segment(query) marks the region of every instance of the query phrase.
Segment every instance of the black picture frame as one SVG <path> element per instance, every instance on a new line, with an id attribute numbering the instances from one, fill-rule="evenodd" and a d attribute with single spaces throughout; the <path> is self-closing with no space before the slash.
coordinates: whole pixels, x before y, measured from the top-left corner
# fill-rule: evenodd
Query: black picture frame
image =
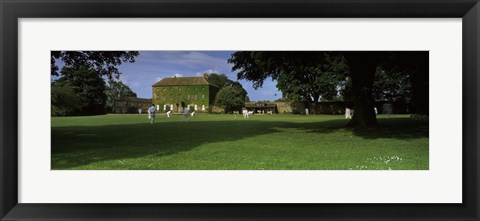
<path id="1" fill-rule="evenodd" d="M 0 220 L 7 220 L 177 220 L 274 220 L 374 220 L 479 220 L 479 129 L 479 74 L 480 6 L 477 0 L 365 0 L 261 0 L 255 1 L 221 0 L 145 0 L 141 1 L 129 0 L 110 1 L 78 0 L 0 0 L 1 29 L 0 90 L 0 146 Z M 399 17 L 412 18 L 434 18 L 453 17 L 462 18 L 463 64 L 463 148 L 463 204 L 457 204 L 18 204 L 18 156 L 17 152 L 18 138 L 18 71 L 18 18 L 75 18 L 77 17 L 96 18 L 194 17 L 224 18 L 229 17 L 272 18 L 348 17 L 395 18 Z"/>

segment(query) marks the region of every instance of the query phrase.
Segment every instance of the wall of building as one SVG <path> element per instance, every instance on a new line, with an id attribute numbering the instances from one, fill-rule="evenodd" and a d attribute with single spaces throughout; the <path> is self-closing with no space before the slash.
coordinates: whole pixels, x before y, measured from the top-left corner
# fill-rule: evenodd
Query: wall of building
<path id="1" fill-rule="evenodd" d="M 138 113 L 138 109 L 142 109 L 141 110 L 142 113 L 146 113 L 149 107 L 151 106 L 152 102 L 151 100 L 147 99 L 138 100 L 134 99 L 122 99 L 124 100 L 119 100 L 115 102 L 115 106 L 113 110 L 113 113 L 121 114 L 132 113 Z"/>
<path id="2" fill-rule="evenodd" d="M 354 110 L 353 104 L 339 101 L 334 101 L 330 102 L 319 102 L 317 112 L 320 114 L 344 114 L 347 106 Z M 288 113 L 305 114 L 305 104 L 298 102 L 276 102 L 279 113 Z M 409 104 L 402 102 L 391 102 L 392 109 L 392 113 L 399 114 L 410 114 L 412 109 Z M 376 107 L 379 114 L 384 112 L 383 108 L 383 104 L 388 102 L 376 102 L 374 106 Z M 314 114 L 314 109 L 313 104 L 309 106 L 309 112 Z"/>
<path id="3" fill-rule="evenodd" d="M 209 112 L 211 110 L 212 102 L 216 93 L 212 95 L 212 86 L 206 85 L 193 85 L 189 86 L 162 86 L 152 87 L 153 101 L 155 105 L 159 105 L 159 111 L 164 113 L 164 105 L 168 106 L 165 111 L 170 110 L 170 107 L 173 103 L 173 112 L 183 112 L 182 101 L 185 107 L 189 106 L 193 109 L 197 104 L 197 111 L 202 112 L 202 105 L 206 106 L 205 107 L 205 112 Z"/>
<path id="4" fill-rule="evenodd" d="M 276 102 L 278 113 L 282 114 L 283 113 L 296 113 L 296 114 L 300 113 L 304 113 L 305 106 L 303 103 L 297 102 Z"/>

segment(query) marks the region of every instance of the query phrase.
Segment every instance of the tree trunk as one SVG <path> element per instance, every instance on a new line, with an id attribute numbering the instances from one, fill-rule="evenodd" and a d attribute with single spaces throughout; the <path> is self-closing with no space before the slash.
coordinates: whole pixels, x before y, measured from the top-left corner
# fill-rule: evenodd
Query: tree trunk
<path id="1" fill-rule="evenodd" d="M 413 76 L 412 80 L 413 92 L 412 100 L 414 111 L 413 109 L 413 113 L 419 114 L 423 114 L 428 115 L 429 113 L 429 68 L 428 66 L 429 56 L 428 52 L 422 52 L 424 53 L 417 52 L 414 56 L 410 56 L 415 58 L 416 66 L 417 69 Z"/>
<path id="2" fill-rule="evenodd" d="M 348 62 L 350 69 L 352 81 L 354 104 L 354 114 L 347 126 L 358 128 L 373 127 L 377 125 L 376 115 L 374 111 L 373 84 L 378 61 L 382 52 L 346 52 L 345 56 Z"/>

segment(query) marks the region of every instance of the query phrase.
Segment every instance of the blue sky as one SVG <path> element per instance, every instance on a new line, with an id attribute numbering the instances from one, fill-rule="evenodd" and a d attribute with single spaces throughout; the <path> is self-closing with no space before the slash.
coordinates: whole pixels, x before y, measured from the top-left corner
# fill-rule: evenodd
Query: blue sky
<path id="1" fill-rule="evenodd" d="M 175 75 L 184 77 L 201 75 L 204 73 L 222 73 L 232 80 L 237 81 L 237 77 L 236 72 L 231 71 L 232 64 L 226 62 L 234 51 L 139 51 L 140 55 L 136 57 L 136 62 L 123 64 L 117 67 L 121 73 L 120 79 L 132 89 L 136 93 L 138 97 L 145 98 L 152 98 L 151 85 L 164 78 Z M 274 100 L 281 98 L 281 94 L 276 87 L 276 83 L 269 79 L 264 82 L 263 87 L 256 90 L 253 87 L 251 82 L 243 80 L 239 81 L 247 91 L 251 101 L 266 100 Z"/>

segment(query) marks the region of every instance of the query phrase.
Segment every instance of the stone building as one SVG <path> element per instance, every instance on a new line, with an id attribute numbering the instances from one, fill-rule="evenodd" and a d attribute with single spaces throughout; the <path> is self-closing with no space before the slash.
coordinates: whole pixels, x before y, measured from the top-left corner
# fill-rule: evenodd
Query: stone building
<path id="1" fill-rule="evenodd" d="M 152 103 L 152 99 L 139 98 L 135 97 L 123 97 L 122 99 L 116 100 L 114 105 L 113 112 L 116 113 L 123 113 L 121 114 L 130 113 L 140 113 L 139 109 L 141 109 L 141 113 L 146 113 L 148 108 L 150 107 Z"/>
<path id="2" fill-rule="evenodd" d="M 254 115 L 255 114 L 274 114 L 278 113 L 278 111 L 277 104 L 273 102 L 247 102 L 245 103 L 245 107 L 248 111 L 252 111 Z"/>
<path id="3" fill-rule="evenodd" d="M 198 112 L 211 112 L 214 104 L 215 97 L 219 90 L 217 86 L 208 81 L 208 76 L 190 77 L 175 77 L 165 78 L 152 85 L 153 103 L 157 106 L 157 111 L 164 112 L 171 110 L 174 112 L 183 112 L 184 108 L 189 108 Z"/>

